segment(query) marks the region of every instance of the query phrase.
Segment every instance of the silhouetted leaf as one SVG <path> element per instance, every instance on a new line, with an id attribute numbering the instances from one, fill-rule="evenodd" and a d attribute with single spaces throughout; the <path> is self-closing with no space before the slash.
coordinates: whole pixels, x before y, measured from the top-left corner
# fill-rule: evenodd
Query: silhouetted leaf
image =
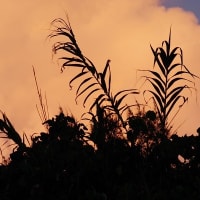
<path id="1" fill-rule="evenodd" d="M 159 108 L 159 109 L 161 112 L 162 113 L 164 109 L 163 104 L 162 98 L 156 93 L 153 91 L 149 90 L 145 90 L 144 93 L 148 91 L 150 93 L 154 96 L 152 97 L 155 97 L 156 103 Z"/>
<path id="2" fill-rule="evenodd" d="M 159 54 L 157 53 L 158 49 L 156 49 L 156 52 L 150 44 L 153 53 L 154 55 L 154 67 L 156 62 L 157 63 L 161 71 L 164 76 L 166 75 L 166 71 L 163 65 L 160 61 L 158 57 Z"/>
<path id="3" fill-rule="evenodd" d="M 98 83 L 93 83 L 91 84 L 84 89 L 80 92 L 78 93 L 75 100 L 78 100 L 76 99 L 80 96 L 89 89 L 95 85 L 98 85 Z"/>
<path id="4" fill-rule="evenodd" d="M 101 86 L 105 93 L 107 94 L 107 89 L 106 82 L 102 73 L 99 73 L 100 78 L 101 82 Z"/>
<path id="5" fill-rule="evenodd" d="M 85 68 L 85 65 L 76 63 L 70 64 L 63 63 L 62 68 L 69 67 L 74 67 Z"/>
<path id="6" fill-rule="evenodd" d="M 168 70 L 168 74 L 170 74 L 171 73 L 173 69 L 177 69 L 178 66 L 180 66 L 180 63 L 176 63 L 176 64 L 171 65 Z"/>
<path id="7" fill-rule="evenodd" d="M 174 98 L 178 95 L 180 94 L 180 91 L 181 93 L 183 89 L 184 89 L 189 87 L 186 85 L 182 86 L 180 86 L 175 88 L 168 93 L 166 97 L 168 100 L 169 103 L 169 97 L 171 100 L 171 98 L 173 99 Z M 174 97 L 172 98 L 172 96 Z"/>
<path id="8" fill-rule="evenodd" d="M 169 66 L 168 62 L 167 61 L 167 56 L 164 50 L 165 49 L 159 48 L 159 53 L 158 54 L 160 57 L 162 62 L 162 66 L 164 66 L 165 70 L 167 70 Z M 159 60 L 159 57 L 158 58 Z"/>
<path id="9" fill-rule="evenodd" d="M 94 107 L 95 106 L 97 105 L 95 104 L 99 104 L 100 107 L 102 103 L 106 100 L 108 99 L 104 96 L 107 96 L 104 94 L 100 94 L 95 100 L 93 104 L 91 106 L 89 110 L 91 111 Z M 103 99 L 103 97 L 104 97 L 104 98 Z"/>
<path id="10" fill-rule="evenodd" d="M 119 99 L 115 101 L 115 107 L 118 108 L 119 108 L 120 105 L 124 98 L 131 94 L 136 94 L 136 93 L 132 91 L 133 92 L 129 91 L 131 92 L 125 94 L 119 98 Z"/>
<path id="11" fill-rule="evenodd" d="M 88 73 L 88 71 L 84 71 L 78 74 L 73 78 L 70 80 L 69 85 L 71 88 L 72 86 L 71 87 L 72 82 L 73 82 L 78 78 L 79 78 Z"/>
<path id="12" fill-rule="evenodd" d="M 78 88 L 77 87 L 76 96 L 79 92 L 79 91 L 83 85 L 90 81 L 93 77 L 89 77 L 85 79 L 80 83 L 80 84 Z"/>
<path id="13" fill-rule="evenodd" d="M 85 100 L 84 98 L 83 106 L 85 107 L 85 104 L 90 96 L 97 91 L 101 90 L 101 88 L 97 88 L 93 90 L 86 96 Z"/>
<path id="14" fill-rule="evenodd" d="M 103 71 L 103 74 L 102 75 L 104 79 L 105 79 L 108 68 L 110 68 L 109 64 L 110 62 L 110 60 L 107 60 L 106 65 Z"/>
<path id="15" fill-rule="evenodd" d="M 153 80 L 153 78 L 150 79 L 147 79 L 151 84 L 159 96 L 161 97 L 163 103 L 165 101 L 164 97 L 165 91 L 163 87 L 164 86 L 162 86 L 161 90 L 162 89 L 161 91 L 159 85 L 154 84 L 154 82 L 150 80 Z"/>
<path id="16" fill-rule="evenodd" d="M 125 92 L 137 94 L 138 94 L 140 93 L 136 90 L 138 89 L 125 89 L 127 90 L 123 90 L 116 93 L 113 98 L 114 102 L 115 102 L 118 96 Z"/>
<path id="17" fill-rule="evenodd" d="M 170 87 L 172 87 L 175 82 L 176 84 L 178 80 L 178 83 L 180 81 L 184 81 L 193 82 L 188 79 L 184 78 L 180 77 L 182 78 L 178 77 L 176 78 L 170 79 L 168 82 L 167 88 L 170 89 Z"/>
<path id="18" fill-rule="evenodd" d="M 165 84 L 162 77 L 161 77 L 159 73 L 151 70 L 146 70 L 148 71 L 152 74 L 157 78 L 158 78 L 159 81 L 163 83 L 161 84 Z"/>
<path id="19" fill-rule="evenodd" d="M 177 96 L 173 101 L 172 103 L 171 101 L 171 105 L 169 104 L 171 106 L 167 106 L 169 107 L 167 113 L 166 112 L 166 117 L 168 117 L 168 116 L 177 102 L 181 97 L 183 100 L 183 105 L 187 100 L 188 98 L 183 97 L 185 96 Z"/>

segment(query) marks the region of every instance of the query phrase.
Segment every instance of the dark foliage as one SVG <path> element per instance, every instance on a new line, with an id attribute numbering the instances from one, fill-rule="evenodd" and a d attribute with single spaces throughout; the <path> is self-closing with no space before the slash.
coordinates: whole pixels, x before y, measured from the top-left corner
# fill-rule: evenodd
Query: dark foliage
<path id="1" fill-rule="evenodd" d="M 112 137 L 104 141 L 104 148 L 96 149 L 94 145 L 88 142 L 88 134 L 83 125 L 76 122 L 73 117 L 65 116 L 63 112 L 46 122 L 49 128 L 47 132 L 42 132 L 38 135 L 32 136 L 32 145 L 21 150 L 20 148 L 11 154 L 11 160 L 9 164 L 0 166 L 0 191 L 1 199 L 13 199 L 17 197 L 21 199 L 60 199 L 83 200 L 93 199 L 97 200 L 111 199 L 115 200 L 128 199 L 200 199 L 200 194 L 199 190 L 200 182 L 200 136 L 186 136 L 180 137 L 174 134 L 169 138 L 165 137 L 155 143 L 151 143 L 148 150 L 146 144 L 152 140 L 151 132 L 147 127 L 147 123 L 152 123 L 152 119 L 142 118 L 130 119 L 131 128 L 129 133 L 128 140 Z M 148 138 L 141 142 L 143 136 L 138 137 L 138 143 L 134 135 L 139 129 L 145 134 L 149 134 Z M 153 114 L 152 112 L 145 115 Z M 131 145 L 127 142 L 130 141 Z"/>

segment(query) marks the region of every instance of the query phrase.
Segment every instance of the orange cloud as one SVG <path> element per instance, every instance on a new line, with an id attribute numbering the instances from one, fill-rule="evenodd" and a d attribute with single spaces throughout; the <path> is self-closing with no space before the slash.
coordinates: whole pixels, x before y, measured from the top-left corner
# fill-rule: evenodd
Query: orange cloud
<path id="1" fill-rule="evenodd" d="M 49 106 L 50 117 L 58 113 L 58 107 L 62 106 L 64 110 L 71 112 L 76 116 L 80 116 L 82 109 L 81 100 L 77 106 L 74 101 L 74 91 L 69 91 L 68 82 L 74 73 L 72 69 L 67 69 L 61 74 L 56 58 L 52 61 L 51 56 L 51 42 L 45 39 L 49 33 L 50 23 L 53 19 L 60 17 L 65 19 L 65 12 L 68 12 L 72 26 L 80 46 L 86 56 L 93 60 L 98 69 L 102 69 L 107 59 L 111 59 L 111 66 L 113 78 L 113 90 L 115 91 L 127 88 L 137 87 L 136 69 L 150 69 L 153 65 L 153 58 L 149 44 L 156 48 L 164 40 L 168 38 L 169 30 L 172 26 L 172 45 L 182 47 L 184 54 L 184 60 L 189 69 L 198 75 L 200 74 L 199 67 L 199 61 L 200 43 L 199 39 L 200 29 L 197 19 L 193 13 L 187 12 L 180 8 L 174 8 L 168 9 L 162 6 L 160 1 L 156 0 L 129 0 L 93 1 L 85 0 L 81 1 L 73 0 L 59 0 L 55 1 L 49 0 L 27 2 L 23 0 L 19 3 L 13 0 L 5 1 L 0 9 L 1 22 L 0 41 L 0 83 L 1 87 L 0 100 L 0 106 L 1 110 L 5 111 L 17 129 L 21 133 L 25 132 L 29 135 L 42 131 L 42 125 L 36 110 L 35 106 L 38 101 L 32 70 L 32 65 L 35 66 L 37 76 L 39 84 L 43 92 L 46 92 Z M 184 124 L 180 127 L 179 132 L 183 134 L 188 133 L 196 133 L 196 129 L 200 126 L 199 117 L 199 106 L 195 101 L 195 95 L 193 95 L 190 101 L 181 112 L 181 118 L 178 118 L 175 124 L 176 128 L 182 121 L 186 120 Z M 197 81 L 197 88 L 200 86 Z"/>

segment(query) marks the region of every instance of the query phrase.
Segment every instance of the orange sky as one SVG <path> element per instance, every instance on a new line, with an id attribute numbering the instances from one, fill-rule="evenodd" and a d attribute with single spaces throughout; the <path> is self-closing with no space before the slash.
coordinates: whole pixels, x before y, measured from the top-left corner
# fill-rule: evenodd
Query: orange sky
<path id="1" fill-rule="evenodd" d="M 50 23 L 53 19 L 60 17 L 65 19 L 65 12 L 68 12 L 73 30 L 85 55 L 93 61 L 98 69 L 102 69 L 107 59 L 111 59 L 111 65 L 113 80 L 113 90 L 115 91 L 127 88 L 136 88 L 136 69 L 152 69 L 153 63 L 153 58 L 149 44 L 156 48 L 164 40 L 168 38 L 170 26 L 172 26 L 172 46 L 179 46 L 183 49 L 185 65 L 194 73 L 200 76 L 200 53 L 200 26 L 197 19 L 193 13 L 187 12 L 180 8 L 165 9 L 158 0 L 112 0 L 108 1 L 104 0 L 99 1 L 79 0 L 45 0 L 41 1 L 37 0 L 32 1 L 22 0 L 18 1 L 12 0 L 8 0 L 1 3 L 0 12 L 1 25 L 0 38 L 0 83 L 1 87 L 0 98 L 0 109 L 5 112 L 16 128 L 20 133 L 24 132 L 29 135 L 43 130 L 35 105 L 39 103 L 36 91 L 32 69 L 33 64 L 35 68 L 40 88 L 47 94 L 50 118 L 59 113 L 58 112 L 59 105 L 63 107 L 64 111 L 72 112 L 76 116 L 82 115 L 82 106 L 80 101 L 77 107 L 74 102 L 74 92 L 69 90 L 68 83 L 73 74 L 73 69 L 66 70 L 61 75 L 56 59 L 52 60 L 51 53 L 51 47 L 52 43 L 45 39 L 49 33 Z M 197 129 L 200 125 L 200 114 L 199 101 L 195 102 L 195 94 L 193 94 L 175 122 L 174 129 L 183 122 L 185 123 L 179 128 L 178 133 L 185 134 L 195 134 Z M 196 85 L 199 89 L 200 82 L 196 81 Z"/>

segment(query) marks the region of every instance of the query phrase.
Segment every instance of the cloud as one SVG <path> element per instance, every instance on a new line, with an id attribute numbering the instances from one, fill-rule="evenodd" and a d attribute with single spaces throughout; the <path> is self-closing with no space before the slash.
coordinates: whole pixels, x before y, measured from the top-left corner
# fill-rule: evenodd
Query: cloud
<path id="1" fill-rule="evenodd" d="M 200 27 L 194 14 L 185 11 L 179 8 L 166 8 L 157 0 L 137 0 L 133 1 L 129 0 L 92 1 L 86 0 L 80 1 L 68 0 L 64 1 L 60 0 L 54 1 L 49 0 L 28 2 L 23 0 L 19 3 L 13 0 L 4 1 L 0 9 L 1 16 L 0 47 L 0 83 L 1 87 L 0 100 L 0 108 L 5 111 L 17 129 L 21 133 L 25 132 L 29 135 L 42 131 L 42 126 L 35 106 L 38 101 L 32 70 L 32 65 L 35 66 L 38 81 L 42 91 L 46 93 L 48 101 L 50 116 L 57 114 L 59 106 L 72 113 L 76 116 L 80 115 L 80 109 L 82 112 L 81 99 L 77 107 L 74 102 L 74 91 L 69 91 L 68 82 L 73 74 L 73 69 L 68 69 L 62 74 L 55 58 L 51 60 L 51 47 L 52 43 L 45 39 L 49 33 L 50 22 L 57 17 L 65 18 L 66 11 L 68 13 L 72 26 L 80 46 L 86 56 L 93 60 L 98 69 L 102 69 L 105 64 L 107 59 L 111 59 L 111 66 L 113 78 L 113 91 L 135 87 L 138 80 L 136 76 L 136 70 L 145 68 L 150 69 L 153 65 L 153 58 L 149 44 L 156 48 L 164 40 L 168 38 L 170 27 L 172 27 L 172 45 L 182 47 L 184 54 L 184 59 L 185 63 L 194 73 L 199 74 L 199 61 L 200 43 L 199 39 Z M 195 101 L 195 95 L 193 95 L 190 103 L 186 105 L 182 112 L 181 116 L 176 123 L 176 128 L 183 120 L 187 120 L 178 131 L 184 134 L 187 133 L 195 133 L 199 125 L 199 107 Z"/>

